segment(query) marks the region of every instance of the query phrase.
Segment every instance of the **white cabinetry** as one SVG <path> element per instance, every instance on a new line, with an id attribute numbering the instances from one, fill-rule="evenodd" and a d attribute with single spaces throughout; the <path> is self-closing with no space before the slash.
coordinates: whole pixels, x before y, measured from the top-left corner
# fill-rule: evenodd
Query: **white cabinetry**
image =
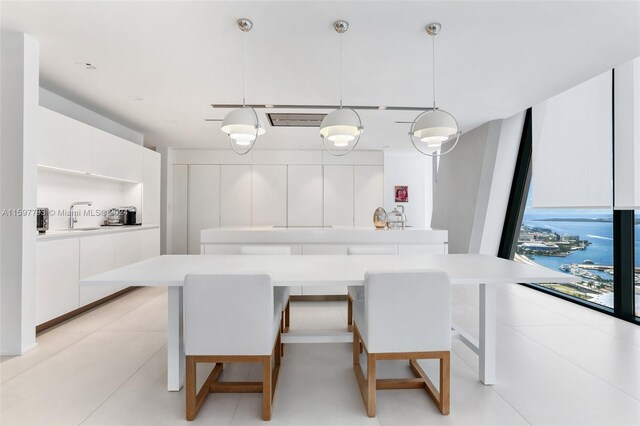
<path id="1" fill-rule="evenodd" d="M 171 207 L 173 239 L 173 254 L 188 254 L 188 170 L 189 166 L 185 165 L 175 165 L 174 168 L 173 194 Z"/>
<path id="2" fill-rule="evenodd" d="M 84 172 L 91 172 L 91 155 L 92 127 L 46 108 L 40 107 L 39 112 L 40 123 L 38 127 L 39 131 L 38 144 L 38 165 L 41 165 Z"/>
<path id="3" fill-rule="evenodd" d="M 288 168 L 288 188 L 287 192 L 288 206 L 288 226 L 323 226 L 323 171 L 321 165 L 290 165 Z"/>
<path id="4" fill-rule="evenodd" d="M 188 254 L 200 254 L 200 234 L 201 230 L 220 226 L 220 166 L 216 165 L 189 165 L 188 188 Z"/>
<path id="5" fill-rule="evenodd" d="M 38 241 L 36 250 L 36 323 L 41 324 L 112 294 L 127 287 L 126 285 L 116 287 L 110 286 L 78 286 L 78 280 L 87 277 L 149 258 L 160 255 L 160 228 L 152 228 L 90 236 Z"/>
<path id="6" fill-rule="evenodd" d="M 221 165 L 221 188 L 220 203 L 221 209 L 220 222 L 221 226 L 251 226 L 251 187 L 252 183 L 251 170 L 251 165 Z"/>
<path id="7" fill-rule="evenodd" d="M 346 226 L 350 227 L 354 225 L 354 188 L 353 184 L 354 176 L 354 167 L 350 165 L 325 165 L 324 170 L 324 225 L 339 226 Z"/>
<path id="8" fill-rule="evenodd" d="M 148 225 L 160 225 L 160 219 L 161 173 L 161 157 L 159 153 L 148 149 L 142 149 L 143 164 L 142 167 L 143 172 L 142 181 L 143 185 L 142 192 L 142 216 L 137 219 L 138 221 Z"/>
<path id="9" fill-rule="evenodd" d="M 254 165 L 252 171 L 252 226 L 283 226 L 287 224 L 287 165 Z"/>
<path id="10" fill-rule="evenodd" d="M 116 267 L 116 239 L 120 234 L 103 235 L 78 239 L 80 244 L 80 258 L 79 262 L 80 274 L 80 280 L 96 274 L 108 271 Z M 112 294 L 114 291 L 114 286 L 100 286 L 92 287 L 84 286 L 79 288 L 79 305 L 81 306 Z"/>
<path id="11" fill-rule="evenodd" d="M 79 277 L 79 241 L 75 239 L 44 241 L 37 243 L 36 256 L 36 324 L 41 324 L 77 308 L 79 303 L 78 283 Z"/>
<path id="12" fill-rule="evenodd" d="M 384 170 L 382 166 L 354 166 L 354 223 L 356 227 L 363 226 L 372 226 L 373 222 L 373 214 L 376 208 L 384 205 L 383 204 Z"/>
<path id="13" fill-rule="evenodd" d="M 98 175 L 118 178 L 138 182 L 142 182 L 142 147 L 133 143 L 101 130 L 93 128 L 93 133 L 91 165 L 91 173 Z"/>

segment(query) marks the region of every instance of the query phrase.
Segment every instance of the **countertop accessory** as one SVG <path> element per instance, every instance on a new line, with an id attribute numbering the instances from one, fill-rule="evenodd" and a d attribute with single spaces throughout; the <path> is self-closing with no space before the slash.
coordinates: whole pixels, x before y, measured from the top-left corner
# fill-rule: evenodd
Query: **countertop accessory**
<path id="1" fill-rule="evenodd" d="M 49 228 L 49 208 L 42 208 L 40 207 L 36 209 L 37 214 L 36 219 L 36 223 L 37 229 L 39 234 L 44 234 Z"/>
<path id="2" fill-rule="evenodd" d="M 121 207 L 121 211 L 123 212 L 123 219 L 124 225 L 135 225 L 136 223 L 137 210 L 135 206 L 128 206 L 124 207 Z"/>
<path id="3" fill-rule="evenodd" d="M 344 156 L 353 150 L 358 143 L 363 130 L 362 122 L 358 113 L 353 109 L 347 108 L 343 108 L 342 95 L 342 35 L 349 29 L 349 23 L 344 20 L 338 20 L 333 23 L 333 28 L 339 35 L 339 93 L 340 95 L 339 108 L 326 115 L 322 121 L 320 127 L 320 134 L 324 148 L 330 154 L 334 156 Z M 330 148 L 327 140 L 331 143 L 334 149 Z M 336 147 L 339 151 L 335 151 Z"/>
<path id="4" fill-rule="evenodd" d="M 110 208 L 106 215 L 105 225 L 110 226 L 119 226 L 124 225 L 124 216 L 123 211 L 119 208 Z"/>
<path id="5" fill-rule="evenodd" d="M 78 201 L 80 202 L 75 202 L 71 204 L 69 211 L 69 229 L 74 229 L 75 222 L 76 224 L 77 222 L 77 218 L 75 213 L 74 212 L 74 207 L 78 205 L 83 205 L 92 206 L 92 201 Z"/>
<path id="6" fill-rule="evenodd" d="M 265 130 L 260 124 L 257 113 L 252 107 L 246 106 L 245 94 L 246 68 L 246 36 L 253 26 L 252 20 L 241 18 L 236 22 L 239 29 L 244 33 L 243 46 L 243 81 L 242 85 L 243 99 L 242 108 L 234 109 L 226 115 L 222 123 L 221 130 L 228 135 L 231 147 L 236 154 L 241 155 L 245 155 L 253 148 L 258 136 L 264 134 Z"/>
<path id="7" fill-rule="evenodd" d="M 404 206 L 398 205 L 394 210 L 386 215 L 387 219 L 387 227 L 390 229 L 400 229 L 404 230 L 406 227 L 406 216 L 404 210 Z"/>
<path id="8" fill-rule="evenodd" d="M 373 216 L 373 220 L 374 226 L 378 229 L 382 229 L 386 227 L 387 225 L 387 216 L 386 212 L 383 207 L 378 207 L 374 212 Z"/>
<path id="9" fill-rule="evenodd" d="M 419 152 L 427 156 L 436 157 L 447 154 L 453 150 L 457 144 L 461 133 L 459 126 L 454 116 L 446 111 L 438 108 L 436 104 L 435 65 L 435 36 L 440 32 L 441 26 L 439 23 L 431 23 L 426 28 L 426 32 L 432 39 L 432 63 L 433 69 L 432 78 L 433 98 L 433 108 L 423 112 L 415 118 L 411 126 L 409 134 L 410 140 L 415 149 Z M 442 151 L 443 143 L 453 142 L 449 149 Z M 419 139 L 417 144 L 414 138 Z"/>

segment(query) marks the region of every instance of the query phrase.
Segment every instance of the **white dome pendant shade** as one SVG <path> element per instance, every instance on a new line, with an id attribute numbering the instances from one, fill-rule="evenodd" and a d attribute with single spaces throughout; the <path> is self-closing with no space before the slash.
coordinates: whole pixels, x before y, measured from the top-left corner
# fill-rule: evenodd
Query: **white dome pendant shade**
<path id="1" fill-rule="evenodd" d="M 360 117 L 356 111 L 352 109 L 346 109 L 340 108 L 326 115 L 322 121 L 320 127 L 320 133 L 326 150 L 334 155 L 343 155 L 351 151 L 358 142 L 363 129 Z M 349 151 L 339 154 L 333 153 L 331 147 L 327 143 L 338 149 L 345 150 L 349 149 Z M 351 143 L 351 149 L 348 148 Z"/>
<path id="2" fill-rule="evenodd" d="M 446 153 L 453 149 L 459 138 L 459 131 L 457 122 L 451 114 L 443 110 L 437 109 L 433 109 L 422 113 L 415 119 L 411 126 L 410 135 L 418 139 L 420 143 L 425 144 L 427 149 L 439 150 L 445 142 L 451 141 L 455 137 L 455 143 Z M 415 144 L 413 137 L 411 142 Z M 420 150 L 417 146 L 416 149 Z"/>
<path id="3" fill-rule="evenodd" d="M 443 110 L 437 108 L 435 98 L 435 37 L 439 32 L 442 26 L 438 23 L 431 23 L 426 28 L 427 33 L 432 37 L 433 47 L 432 55 L 433 65 L 433 108 L 418 115 L 412 124 L 409 133 L 410 140 L 414 147 L 421 153 L 425 155 L 435 157 L 447 154 L 453 150 L 457 144 L 461 133 L 457 122 L 453 115 Z M 447 150 L 442 151 L 442 146 L 448 142 L 453 142 Z"/>
<path id="4" fill-rule="evenodd" d="M 258 136 L 265 134 L 265 129 L 260 125 L 257 113 L 253 108 L 245 106 L 246 54 L 246 34 L 252 29 L 253 25 L 252 21 L 245 18 L 241 18 L 236 21 L 238 28 L 244 33 L 243 48 L 243 84 L 242 88 L 243 94 L 243 107 L 235 109 L 228 113 L 223 120 L 221 130 L 229 136 L 231 147 L 236 154 L 243 155 L 247 154 L 253 148 Z"/>
<path id="5" fill-rule="evenodd" d="M 226 115 L 222 123 L 221 130 L 228 135 L 231 140 L 232 148 L 235 145 L 243 147 L 250 146 L 255 142 L 258 136 L 265 134 L 265 129 L 260 125 L 256 111 L 252 108 L 248 107 L 244 107 L 233 110 Z"/>
<path id="6" fill-rule="evenodd" d="M 340 107 L 325 116 L 320 125 L 320 134 L 325 150 L 330 154 L 334 156 L 344 156 L 353 150 L 358 143 L 363 130 L 362 122 L 360 116 L 355 110 L 347 108 L 342 108 L 342 34 L 346 32 L 349 27 L 349 22 L 342 20 L 338 20 L 333 23 L 333 28 L 339 35 L 340 44 L 339 63 L 339 79 Z"/>

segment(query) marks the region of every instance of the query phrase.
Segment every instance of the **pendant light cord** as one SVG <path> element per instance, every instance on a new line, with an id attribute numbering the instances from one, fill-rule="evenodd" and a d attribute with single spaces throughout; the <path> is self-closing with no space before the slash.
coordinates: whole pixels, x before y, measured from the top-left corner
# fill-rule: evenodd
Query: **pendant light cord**
<path id="1" fill-rule="evenodd" d="M 436 86 L 435 82 L 436 78 L 435 75 L 436 74 L 435 67 L 435 35 L 432 35 L 432 58 L 433 70 L 432 74 L 433 80 L 432 78 L 433 99 L 433 108 L 435 111 L 436 107 Z"/>
<path id="2" fill-rule="evenodd" d="M 246 103 L 245 97 L 246 75 L 246 63 L 247 37 L 247 33 L 245 30 L 244 34 L 243 43 L 243 72 L 242 89 L 243 103 L 243 107 L 245 107 Z"/>
<path id="3" fill-rule="evenodd" d="M 339 33 L 339 87 L 340 107 L 341 109 L 343 104 L 342 97 L 342 33 Z"/>

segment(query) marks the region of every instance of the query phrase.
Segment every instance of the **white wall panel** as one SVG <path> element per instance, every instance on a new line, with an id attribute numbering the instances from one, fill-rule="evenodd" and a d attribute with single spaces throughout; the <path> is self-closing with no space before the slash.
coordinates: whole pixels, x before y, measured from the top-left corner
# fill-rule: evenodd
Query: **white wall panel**
<path id="1" fill-rule="evenodd" d="M 220 190 L 221 186 L 220 171 L 220 166 L 216 165 L 189 165 L 188 202 L 188 254 L 200 254 L 200 234 L 201 230 L 220 226 Z"/>
<path id="2" fill-rule="evenodd" d="M 321 165 L 289 165 L 288 170 L 288 226 L 323 226 L 323 171 Z"/>
<path id="3" fill-rule="evenodd" d="M 141 217 L 137 217 L 137 221 L 149 225 L 159 225 L 161 212 L 160 208 L 161 186 L 161 155 L 158 153 L 149 149 L 143 149 L 143 164 L 142 211 Z"/>
<path id="4" fill-rule="evenodd" d="M 252 188 L 251 165 L 222 165 L 221 168 L 221 226 L 251 226 L 251 208 Z"/>
<path id="5" fill-rule="evenodd" d="M 533 108 L 533 140 L 532 201 L 534 207 L 601 208 L 611 207 L 612 198 L 612 72 L 607 72 L 564 92 L 538 105 Z"/>
<path id="6" fill-rule="evenodd" d="M 252 171 L 252 226 L 283 226 L 287 224 L 287 165 L 254 165 Z"/>
<path id="7" fill-rule="evenodd" d="M 354 222 L 354 167 L 351 165 L 324 165 L 324 225 L 339 226 L 353 226 Z"/>
<path id="8" fill-rule="evenodd" d="M 188 165 L 174 165 L 173 195 L 170 207 L 172 211 L 173 247 L 173 254 L 188 254 Z"/>
<path id="9" fill-rule="evenodd" d="M 373 215 L 376 208 L 382 206 L 384 201 L 383 193 L 384 183 L 384 170 L 383 166 L 354 166 L 354 225 L 368 227 L 373 226 Z"/>

